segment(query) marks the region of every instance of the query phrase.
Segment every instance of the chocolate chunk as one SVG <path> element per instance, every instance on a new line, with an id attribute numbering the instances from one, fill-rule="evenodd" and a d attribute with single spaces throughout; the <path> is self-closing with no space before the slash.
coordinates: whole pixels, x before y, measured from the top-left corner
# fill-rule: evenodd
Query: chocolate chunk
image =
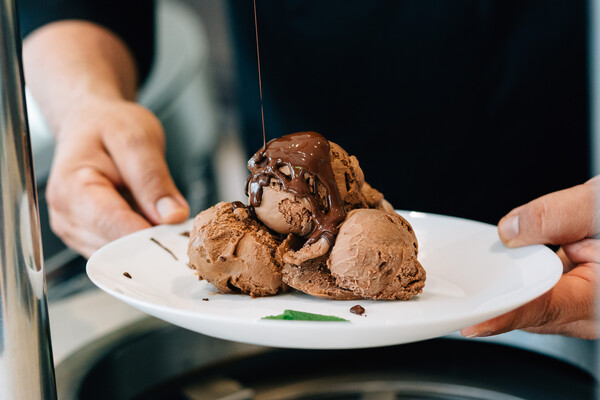
<path id="1" fill-rule="evenodd" d="M 358 315 L 362 315 L 365 313 L 365 309 L 361 306 L 360 305 L 356 305 L 350 308 L 350 312 L 355 314 Z"/>
<path id="2" fill-rule="evenodd" d="M 128 272 L 124 272 L 123 275 L 128 278 L 131 279 L 132 279 L 132 277 Z"/>

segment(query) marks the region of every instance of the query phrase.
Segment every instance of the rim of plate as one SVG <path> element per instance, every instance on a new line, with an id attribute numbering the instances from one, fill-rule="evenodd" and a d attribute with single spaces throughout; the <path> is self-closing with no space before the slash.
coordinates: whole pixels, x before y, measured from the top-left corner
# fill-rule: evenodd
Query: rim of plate
<path id="1" fill-rule="evenodd" d="M 330 329 L 334 326 L 343 330 L 379 327 L 391 327 L 426 326 L 454 321 L 490 318 L 516 308 L 547 292 L 556 284 L 562 275 L 562 264 L 556 254 L 546 246 L 540 245 L 526 246 L 534 251 L 532 254 L 539 254 L 548 265 L 545 271 L 547 275 L 532 286 L 519 288 L 502 294 L 514 293 L 518 297 L 508 305 L 500 305 L 484 311 L 470 314 L 464 312 L 447 314 L 441 317 L 424 318 L 403 320 L 369 321 L 363 324 L 336 323 L 331 321 L 327 324 L 317 321 L 305 321 L 265 320 L 256 317 L 242 318 L 238 316 L 208 314 L 198 310 L 186 310 L 146 300 L 142 300 L 109 288 L 96 275 L 94 270 L 98 268 L 96 259 L 102 256 L 113 247 L 119 245 L 135 236 L 145 236 L 152 232 L 164 230 L 169 231 L 186 227 L 194 220 L 192 218 L 182 223 L 175 225 L 159 225 L 121 237 L 97 250 L 87 261 L 86 270 L 88 276 L 95 285 L 104 291 L 126 303 L 146 309 L 151 309 L 189 319 L 222 322 L 233 322 L 244 325 L 253 324 L 283 326 L 282 322 L 291 323 L 295 326 L 314 327 Z M 495 225 L 473 220 L 447 215 L 404 210 L 396 210 L 397 213 L 409 218 L 411 223 L 413 219 L 438 219 L 458 223 L 478 225 L 485 229 L 496 229 Z M 365 300 L 344 300 L 345 303 Z M 339 300 L 330 300 L 336 302 Z"/>

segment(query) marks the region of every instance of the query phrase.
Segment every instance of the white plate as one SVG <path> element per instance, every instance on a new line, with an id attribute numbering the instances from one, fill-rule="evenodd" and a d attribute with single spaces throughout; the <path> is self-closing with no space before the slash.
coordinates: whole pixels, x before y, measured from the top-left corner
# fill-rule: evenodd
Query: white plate
<path id="1" fill-rule="evenodd" d="M 192 220 L 180 225 L 154 227 L 119 239 L 98 250 L 88 261 L 87 272 L 91 280 L 100 288 L 127 303 L 151 315 L 196 332 L 229 340 L 276 347 L 325 349 L 371 347 L 397 344 L 437 337 L 502 314 L 539 296 L 554 286 L 562 274 L 562 265 L 558 257 L 543 245 L 508 250 L 499 240 L 495 226 L 458 218 L 414 212 L 400 212 L 413 226 L 419 242 L 419 258 L 427 273 L 426 285 L 422 294 L 409 301 L 339 301 L 319 299 L 297 292 L 262 298 L 251 298 L 245 295 L 218 294 L 214 287 L 205 281 L 199 281 L 187 264 L 187 238 L 181 234 L 191 229 Z M 286 309 L 344 317 L 352 322 L 329 322 L 265 320 L 261 317 L 282 313 Z M 365 317 L 352 314 L 349 309 L 358 303 L 366 309 Z M 177 255 L 177 260 L 149 238 L 154 238 Z M 131 280 L 124 275 L 125 271 L 131 275 Z"/>

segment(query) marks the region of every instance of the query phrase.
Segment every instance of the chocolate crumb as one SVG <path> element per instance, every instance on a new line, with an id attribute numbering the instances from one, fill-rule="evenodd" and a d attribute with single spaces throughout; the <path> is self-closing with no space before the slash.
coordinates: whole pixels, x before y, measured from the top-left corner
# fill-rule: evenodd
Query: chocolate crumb
<path id="1" fill-rule="evenodd" d="M 128 272 L 124 272 L 123 275 L 128 278 L 131 279 L 132 279 L 132 277 Z"/>
<path id="2" fill-rule="evenodd" d="M 190 235 L 190 232 L 189 231 L 185 231 L 183 232 L 179 235 L 186 237 L 188 237 L 189 239 Z"/>
<path id="3" fill-rule="evenodd" d="M 224 256 L 220 256 L 218 257 L 219 261 L 224 262 L 226 261 L 226 257 Z"/>
<path id="4" fill-rule="evenodd" d="M 365 309 L 361 306 L 360 305 L 356 305 L 350 308 L 350 312 L 355 314 L 358 315 L 362 315 L 365 313 Z"/>
<path id="5" fill-rule="evenodd" d="M 176 260 L 178 260 L 177 256 L 169 249 L 162 244 L 157 240 L 155 238 L 151 237 L 150 240 L 155 243 L 166 251 Z"/>
<path id="6" fill-rule="evenodd" d="M 201 300 L 205 301 L 209 301 L 209 299 L 208 298 L 204 298 Z"/>

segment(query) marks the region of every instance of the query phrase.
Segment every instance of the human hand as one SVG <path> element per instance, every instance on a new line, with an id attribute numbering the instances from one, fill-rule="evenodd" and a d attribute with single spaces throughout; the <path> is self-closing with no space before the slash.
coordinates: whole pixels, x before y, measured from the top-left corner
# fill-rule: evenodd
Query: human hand
<path id="1" fill-rule="evenodd" d="M 509 247 L 517 247 L 534 244 L 545 244 L 562 245 L 557 253 L 563 264 L 563 275 L 553 289 L 534 300 L 508 313 L 476 325 L 462 329 L 461 334 L 467 337 L 479 337 L 495 335 L 517 329 L 523 329 L 530 332 L 565 335 L 588 339 L 598 339 L 600 331 L 597 318 L 598 276 L 600 265 L 600 240 L 595 237 L 600 231 L 600 175 L 583 184 L 543 196 L 511 211 L 499 221 L 498 230 L 501 240 Z"/>
<path id="2" fill-rule="evenodd" d="M 177 189 L 169 173 L 164 156 L 165 141 L 162 126 L 156 117 L 148 110 L 132 102 L 115 99 L 90 99 L 73 107 L 63 121 L 58 132 L 53 164 L 47 187 L 47 199 L 52 229 L 68 246 L 87 257 L 104 244 L 126 234 L 161 223 L 175 223 L 184 221 L 189 215 L 188 205 Z"/>

